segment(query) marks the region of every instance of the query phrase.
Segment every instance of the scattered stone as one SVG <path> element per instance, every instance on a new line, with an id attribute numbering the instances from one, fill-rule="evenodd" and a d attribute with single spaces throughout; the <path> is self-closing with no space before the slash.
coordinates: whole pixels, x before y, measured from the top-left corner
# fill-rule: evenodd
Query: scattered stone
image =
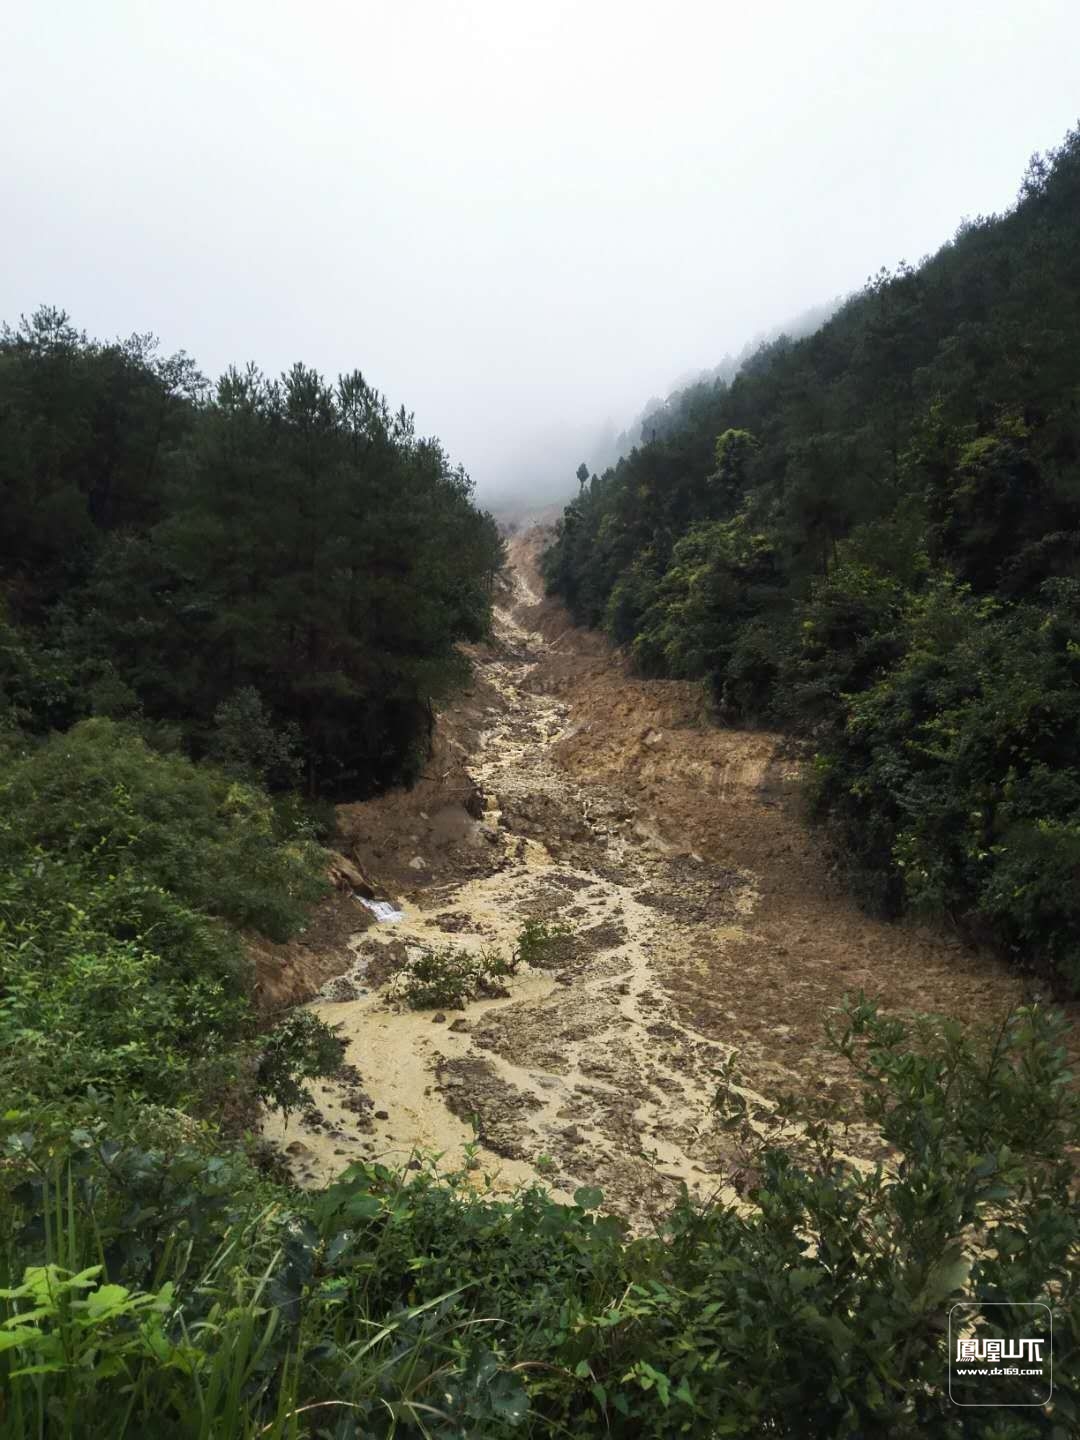
<path id="1" fill-rule="evenodd" d="M 445 933 L 482 933 L 482 928 L 468 913 L 460 911 L 450 911 L 435 915 L 430 923 Z"/>
<path id="2" fill-rule="evenodd" d="M 426 870 L 427 866 L 425 860 L 419 855 L 415 855 L 408 863 L 410 868 L 416 871 Z"/>
<path id="3" fill-rule="evenodd" d="M 442 1011 L 436 1012 L 432 1019 L 432 1024 L 445 1024 L 447 1020 L 446 1016 Z"/>
<path id="4" fill-rule="evenodd" d="M 459 1017 L 449 1024 L 449 1030 L 453 1032 L 469 1032 L 469 1027 L 468 1023 L 463 1017 Z"/>
<path id="5" fill-rule="evenodd" d="M 344 975 L 330 978 L 319 992 L 319 999 L 334 1003 L 342 1003 L 352 1001 L 358 998 L 360 992 L 358 988 L 348 976 Z"/>
<path id="6" fill-rule="evenodd" d="M 389 1120 L 389 1113 L 385 1110 L 377 1110 L 373 1112 L 375 1119 L 384 1121 Z"/>

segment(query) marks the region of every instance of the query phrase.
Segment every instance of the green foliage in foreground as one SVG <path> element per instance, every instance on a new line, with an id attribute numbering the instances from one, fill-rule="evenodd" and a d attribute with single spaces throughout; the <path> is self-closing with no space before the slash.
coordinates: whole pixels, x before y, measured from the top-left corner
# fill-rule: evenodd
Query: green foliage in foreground
<path id="1" fill-rule="evenodd" d="M 265 793 L 210 767 L 153 751 L 136 733 L 111 721 L 96 718 L 53 738 L 12 762 L 0 779 L 0 1093 L 50 1101 L 84 1093 L 88 1087 L 165 1104 L 220 1110 L 244 1081 L 278 1105 L 294 1097 L 290 1085 L 327 1068 L 326 1044 L 274 1045 L 259 1035 L 238 927 L 251 928 L 279 941 L 293 933 L 325 886 L 321 853 L 303 834 L 288 833 Z"/>
<path id="2" fill-rule="evenodd" d="M 844 1164 L 820 1121 L 755 1142 L 738 1093 L 724 1089 L 726 1122 L 755 1152 L 742 1157 L 754 1177 L 744 1206 L 679 1204 L 656 1234 L 631 1239 L 617 1220 L 599 1214 L 600 1192 L 581 1190 L 570 1207 L 534 1189 L 506 1199 L 477 1193 L 465 1179 L 355 1166 L 322 1193 L 278 1191 L 235 1157 L 216 1157 L 176 1119 L 124 1109 L 72 1118 L 9 1115 L 0 1193 L 0 1435 L 219 1437 L 487 1436 L 530 1435 L 912 1437 L 957 1435 L 1066 1440 L 1080 1422 L 1080 1215 L 1065 1150 L 1077 1141 L 1077 1100 L 1064 1067 L 1062 1020 L 1038 1009 L 1016 1011 L 995 1034 L 975 1039 L 952 1022 L 899 1023 L 860 1001 L 841 1014 L 833 1039 L 862 1077 L 867 1115 L 890 1148 L 888 1163 L 867 1173 Z M 1052 1410 L 961 1412 L 949 1404 L 944 1316 L 957 1299 L 1018 1300 L 1053 1306 L 1056 1386 Z"/>
<path id="3" fill-rule="evenodd" d="M 1073 130 L 1054 153 L 1032 160 L 1016 205 L 1005 214 L 969 222 L 934 257 L 875 276 L 814 334 L 765 346 L 730 382 L 703 383 L 675 395 L 642 426 L 648 439 L 603 474 L 585 478 L 544 560 L 547 583 L 582 624 L 603 625 L 646 675 L 703 680 L 720 716 L 791 729 L 819 754 L 816 810 L 864 899 L 890 914 L 909 906 L 997 944 L 1019 967 L 1038 970 L 1064 993 L 1080 993 L 1076 875 L 1080 855 L 1080 391 L 1080 130 Z"/>

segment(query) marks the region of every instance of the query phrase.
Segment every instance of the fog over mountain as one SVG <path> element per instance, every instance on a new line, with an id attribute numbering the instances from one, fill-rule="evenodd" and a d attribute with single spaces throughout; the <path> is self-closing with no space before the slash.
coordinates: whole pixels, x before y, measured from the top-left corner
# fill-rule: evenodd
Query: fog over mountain
<path id="1" fill-rule="evenodd" d="M 1054 144 L 1075 119 L 1080 10 L 1069 0 L 959 0 L 954 4 L 733 7 L 678 0 L 663 10 L 605 0 L 509 6 L 478 0 L 449 7 L 409 0 L 391 7 L 344 3 L 151 6 L 113 0 L 91 7 L 55 0 L 39 7 L 7 7 L 0 21 L 0 118 L 9 137 L 0 257 L 0 317 L 12 321 L 42 302 L 61 305 L 94 335 L 157 331 L 167 349 L 185 348 L 213 376 L 242 349 L 273 375 L 300 358 L 331 376 L 356 366 L 468 468 L 484 498 L 558 495 L 581 459 L 601 466 L 648 401 L 833 296 L 849 294 L 882 264 L 917 260 L 951 236 L 958 218 L 1008 206 L 1031 149 Z"/>

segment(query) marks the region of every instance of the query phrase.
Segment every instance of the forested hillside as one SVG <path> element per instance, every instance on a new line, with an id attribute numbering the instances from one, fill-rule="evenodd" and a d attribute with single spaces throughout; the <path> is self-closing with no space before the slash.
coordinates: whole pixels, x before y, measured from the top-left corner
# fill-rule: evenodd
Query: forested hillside
<path id="1" fill-rule="evenodd" d="M 417 437 L 410 414 L 394 412 L 357 371 L 331 384 L 302 364 L 273 381 L 254 368 L 231 369 L 212 387 L 186 355 L 162 357 L 149 336 L 109 345 L 90 341 L 61 312 L 45 309 L 0 335 L 0 694 L 7 725 L 37 736 L 97 714 L 135 724 L 160 747 L 241 763 L 276 789 L 302 782 L 308 793 L 351 798 L 414 776 L 430 734 L 431 704 L 462 677 L 456 641 L 479 638 L 487 625 L 490 586 L 502 554 L 493 520 L 473 507 L 469 478 L 451 465 L 437 441 Z"/>
<path id="2" fill-rule="evenodd" d="M 0 337 L 0 1083 L 10 1118 L 41 1124 L 74 1104 L 87 1125 L 118 1103 L 182 1108 L 205 1122 L 251 1117 L 256 1103 L 295 1104 L 304 1078 L 334 1068 L 341 1054 L 325 1027 L 304 1012 L 276 1021 L 255 1012 L 244 934 L 284 941 L 299 931 L 326 887 L 324 841 L 333 822 L 327 796 L 364 794 L 411 777 L 426 754 L 434 704 L 464 673 L 457 641 L 480 638 L 489 624 L 489 591 L 503 551 L 492 519 L 473 506 L 469 479 L 355 372 L 332 385 L 299 364 L 279 381 L 232 369 L 211 387 L 186 356 L 161 357 L 149 337 L 109 345 L 88 340 L 58 311 L 44 308 Z"/>
<path id="3" fill-rule="evenodd" d="M 946 917 L 1075 993 L 1080 981 L 1080 448 L 1080 129 L 1051 154 L 1034 159 L 1007 214 L 965 222 L 950 243 L 920 265 L 881 272 L 813 336 L 765 346 L 732 381 L 695 386 L 672 408 L 675 423 L 599 477 L 583 475 L 580 495 L 567 507 L 546 560 L 546 580 L 582 624 L 603 626 L 647 675 L 704 679 L 723 717 L 791 728 L 817 752 L 813 800 L 864 898 L 892 913 L 907 907 Z"/>

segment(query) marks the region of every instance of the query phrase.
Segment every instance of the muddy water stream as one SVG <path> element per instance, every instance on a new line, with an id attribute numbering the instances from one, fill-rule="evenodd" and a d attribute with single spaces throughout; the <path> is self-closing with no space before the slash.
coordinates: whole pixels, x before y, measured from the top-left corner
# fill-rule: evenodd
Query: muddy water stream
<path id="1" fill-rule="evenodd" d="M 725 1148 L 711 1119 L 717 1069 L 736 1048 L 747 1059 L 744 1094 L 765 1113 L 771 1097 L 788 1088 L 835 1088 L 842 1083 L 820 1044 L 821 1020 L 845 989 L 865 985 L 901 1008 L 954 1009 L 957 996 L 997 1014 L 1014 988 L 997 967 L 955 952 L 955 944 L 868 921 L 828 885 L 806 834 L 775 796 L 785 771 L 775 736 L 707 728 L 656 729 L 647 713 L 667 692 L 593 666 L 587 679 L 551 680 L 552 642 L 532 627 L 542 607 L 528 565 L 519 563 L 496 617 L 496 643 L 481 666 L 487 704 L 468 768 L 484 798 L 485 814 L 469 821 L 485 873 L 413 891 L 401 920 L 374 926 L 352 938 L 352 969 L 326 985 L 312 1007 L 347 1040 L 345 1076 L 314 1087 L 315 1109 L 265 1126 L 303 1183 L 321 1184 L 359 1157 L 401 1166 L 437 1154 L 444 1172 L 469 1162 L 475 1182 L 501 1191 L 538 1178 L 563 1197 L 584 1183 L 602 1187 L 607 1205 L 638 1221 L 665 1208 L 683 1183 L 695 1194 L 725 1193 Z M 523 968 L 507 982 L 510 994 L 444 1013 L 395 1008 L 375 979 L 419 946 L 511 947 L 525 919 L 560 921 L 573 929 L 541 969 Z M 570 664 L 579 632 L 566 632 Z"/>

